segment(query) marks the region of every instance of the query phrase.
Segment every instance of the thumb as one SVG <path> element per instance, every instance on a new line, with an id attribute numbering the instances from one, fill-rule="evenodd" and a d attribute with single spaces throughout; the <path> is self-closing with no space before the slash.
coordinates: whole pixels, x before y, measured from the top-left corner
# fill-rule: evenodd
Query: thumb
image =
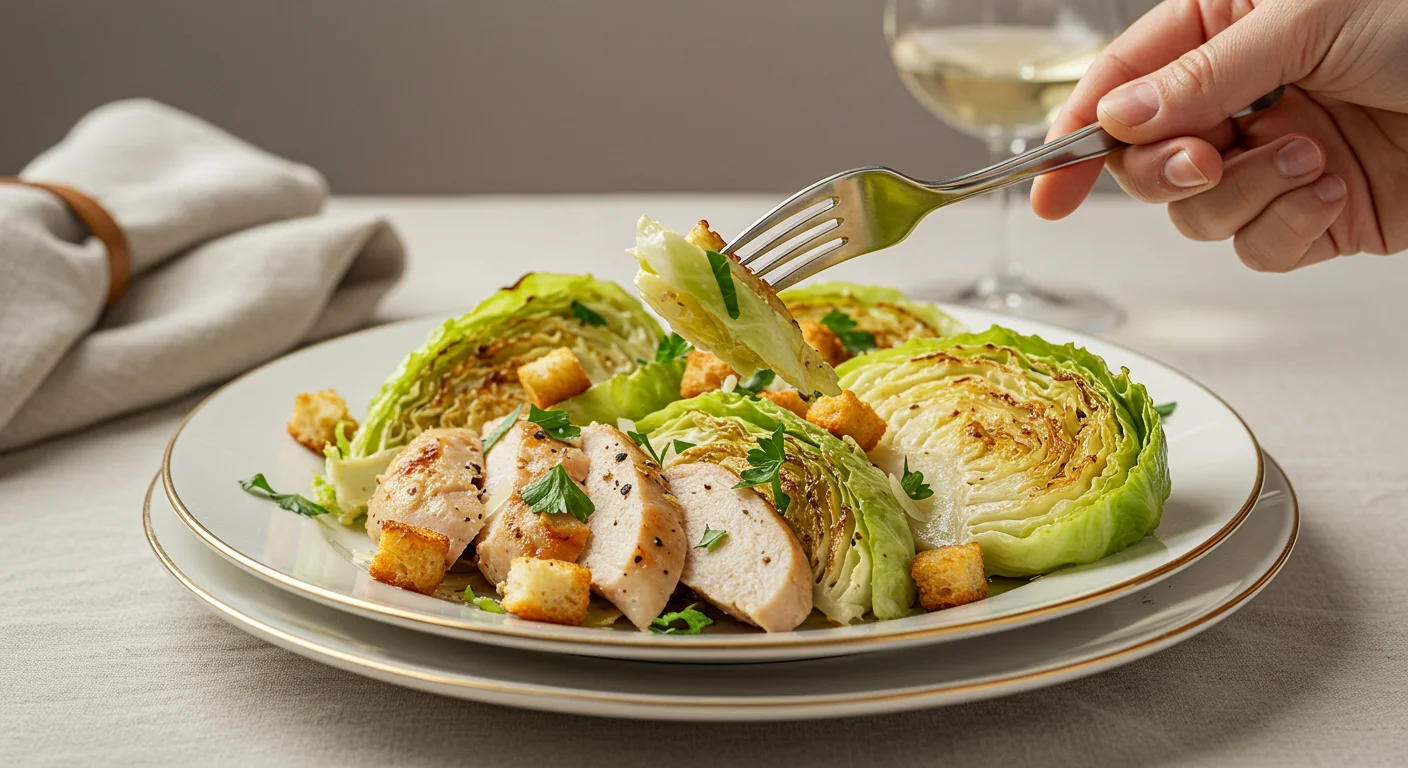
<path id="1" fill-rule="evenodd" d="M 1328 30 L 1326 7 L 1336 3 L 1306 3 L 1292 1 L 1264 3 L 1201 45 L 1156 71 L 1113 90 L 1099 101 L 1097 112 L 1100 123 L 1114 137 L 1129 144 L 1145 144 L 1164 139 L 1196 134 L 1211 129 L 1256 99 L 1283 84 L 1297 81 L 1309 74 L 1334 36 Z"/>

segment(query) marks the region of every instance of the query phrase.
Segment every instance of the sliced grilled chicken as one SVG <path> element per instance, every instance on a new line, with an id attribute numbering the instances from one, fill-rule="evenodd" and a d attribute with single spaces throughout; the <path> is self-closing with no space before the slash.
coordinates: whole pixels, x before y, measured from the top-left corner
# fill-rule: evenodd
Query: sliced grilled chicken
<path id="1" fill-rule="evenodd" d="M 490 450 L 488 459 L 490 492 L 485 495 L 496 508 L 489 511 L 491 520 L 478 537 L 476 547 L 479 569 L 491 583 L 498 584 L 506 579 L 513 558 L 523 556 L 577 562 L 590 532 L 587 525 L 569 514 L 537 513 L 521 498 L 522 488 L 538 480 L 560 463 L 572 479 L 580 484 L 586 477 L 587 459 L 580 449 L 549 437 L 542 428 L 527 421 L 519 421 Z"/>
<path id="2" fill-rule="evenodd" d="M 444 535 L 451 540 L 445 562 L 449 568 L 481 530 L 485 522 L 485 461 L 479 436 L 473 430 L 454 428 L 438 428 L 425 431 L 412 440 L 392 462 L 383 474 L 369 503 L 366 530 L 374 543 L 380 543 L 383 521 L 391 520 Z"/>
<path id="3" fill-rule="evenodd" d="M 680 579 L 688 548 L 681 512 L 660 470 L 625 434 L 613 427 L 596 424 L 582 429 L 582 448 L 589 462 L 586 490 L 596 509 L 587 521 L 592 533 L 578 563 L 591 570 L 593 591 L 612 602 L 636 626 L 644 631 L 664 608 Z"/>
<path id="4" fill-rule="evenodd" d="M 702 540 L 707 528 L 728 533 L 714 549 L 690 547 L 680 581 L 718 608 L 743 621 L 771 632 L 791 631 L 807 617 L 813 608 L 813 587 L 810 567 L 806 556 L 787 523 L 775 512 L 771 504 L 752 489 L 733 489 L 741 477 L 722 466 L 706 463 L 691 463 L 670 468 L 664 474 L 684 514 L 687 541 L 693 546 Z"/>

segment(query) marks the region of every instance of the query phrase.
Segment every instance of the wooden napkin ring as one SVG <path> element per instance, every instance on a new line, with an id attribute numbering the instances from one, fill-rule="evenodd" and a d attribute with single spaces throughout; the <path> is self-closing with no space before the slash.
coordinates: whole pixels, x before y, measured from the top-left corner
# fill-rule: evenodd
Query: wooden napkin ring
<path id="1" fill-rule="evenodd" d="M 98 238 L 105 246 L 109 265 L 109 287 L 106 306 L 111 307 L 118 300 L 130 279 L 131 271 L 130 251 L 125 235 L 110 214 L 97 201 L 73 188 L 57 184 L 24 180 L 16 177 L 0 177 L 0 183 L 27 186 L 48 191 L 63 201 L 94 237 Z"/>

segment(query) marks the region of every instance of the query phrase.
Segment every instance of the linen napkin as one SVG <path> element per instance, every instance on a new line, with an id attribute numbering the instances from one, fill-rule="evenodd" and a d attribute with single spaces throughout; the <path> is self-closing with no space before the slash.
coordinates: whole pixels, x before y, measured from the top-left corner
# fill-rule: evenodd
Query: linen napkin
<path id="1" fill-rule="evenodd" d="M 84 192 L 110 214 L 127 238 L 132 277 L 123 294 L 108 308 L 109 269 L 107 252 L 54 193 L 33 187 L 0 185 L 0 452 L 71 431 L 223 381 L 300 344 L 346 332 L 367 322 L 378 300 L 400 277 L 405 262 L 402 243 L 387 222 L 377 217 L 319 214 L 328 188 L 315 170 L 268 154 L 188 114 L 146 99 L 104 105 L 81 119 L 66 138 L 21 170 L 22 180 L 60 184 Z"/>

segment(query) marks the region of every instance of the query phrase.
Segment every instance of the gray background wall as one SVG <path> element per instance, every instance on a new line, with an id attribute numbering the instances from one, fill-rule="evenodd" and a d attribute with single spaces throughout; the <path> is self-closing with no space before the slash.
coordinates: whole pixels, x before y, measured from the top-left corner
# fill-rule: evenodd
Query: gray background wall
<path id="1" fill-rule="evenodd" d="M 641 191 L 783 191 L 843 168 L 869 164 L 891 165 L 920 176 L 939 177 L 973 169 L 985 158 L 981 146 L 941 125 L 912 100 L 892 71 L 881 30 L 881 0 L 598 0 L 594 2 L 502 0 L 0 0 L 0 174 L 10 174 L 59 138 L 84 111 L 112 99 L 146 95 L 195 113 L 268 150 L 321 168 L 336 192 L 368 194 Z M 1153 0 L 1120 0 L 1132 20 Z"/>

